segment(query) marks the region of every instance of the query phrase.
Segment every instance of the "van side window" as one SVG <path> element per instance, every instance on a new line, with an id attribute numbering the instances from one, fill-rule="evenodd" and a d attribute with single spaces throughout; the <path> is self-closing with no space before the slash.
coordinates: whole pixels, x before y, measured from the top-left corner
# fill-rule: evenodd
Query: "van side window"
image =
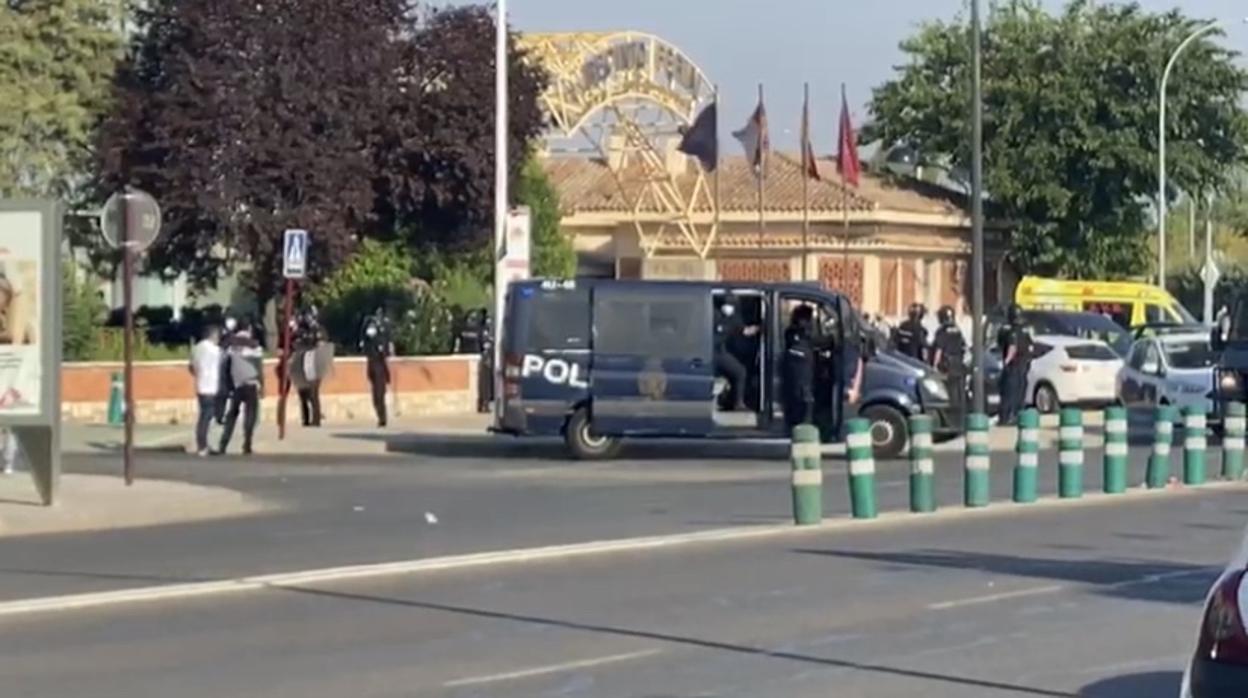
<path id="1" fill-rule="evenodd" d="M 1167 310 L 1159 305 L 1150 303 L 1145 305 L 1145 322 L 1148 324 L 1162 324 L 1171 323 L 1175 320 Z"/>
<path id="2" fill-rule="evenodd" d="M 524 349 L 531 352 L 588 350 L 590 346 L 590 310 L 587 293 L 558 291 L 538 294 L 534 297 L 528 310 L 530 319 L 527 345 Z"/>
<path id="3" fill-rule="evenodd" d="M 1089 301 L 1083 304 L 1083 311 L 1101 315 L 1107 317 L 1123 328 L 1130 328 L 1132 324 L 1132 304 L 1126 303 Z"/>
<path id="4" fill-rule="evenodd" d="M 604 304 L 595 317 L 596 332 L 596 347 L 613 354 L 627 354 L 655 358 L 689 358 L 709 356 L 712 337 L 707 302 L 701 298 L 666 298 L 638 294 L 634 296 L 614 298 Z"/>

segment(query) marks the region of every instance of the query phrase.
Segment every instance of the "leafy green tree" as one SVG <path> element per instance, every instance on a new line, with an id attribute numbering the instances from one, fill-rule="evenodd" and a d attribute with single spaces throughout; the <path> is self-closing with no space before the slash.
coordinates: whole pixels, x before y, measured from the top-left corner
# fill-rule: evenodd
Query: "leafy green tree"
<path id="1" fill-rule="evenodd" d="M 69 361 L 89 360 L 93 356 L 99 333 L 104 321 L 107 309 L 103 300 L 97 289 L 79 279 L 77 265 L 72 261 L 65 261 L 62 265 L 62 295 L 61 322 L 64 360 Z"/>
<path id="2" fill-rule="evenodd" d="M 36 196 L 61 197 L 69 195 L 82 178 L 93 125 L 108 105 L 109 84 L 121 51 L 120 23 L 117 3 L 97 0 L 0 0 L 0 106 L 0 197 Z"/>
<path id="3" fill-rule="evenodd" d="M 520 173 L 515 194 L 516 201 L 531 208 L 531 262 L 533 275 L 541 277 L 570 278 L 576 274 L 576 255 L 571 242 L 561 229 L 561 209 L 558 195 L 537 158 L 531 156 Z"/>
<path id="4" fill-rule="evenodd" d="M 1054 15 L 1036 0 L 1011 0 L 998 3 L 989 13 L 984 36 L 985 186 L 998 218 L 1012 225 L 1010 256 L 1022 271 L 1071 277 L 1100 277 L 1139 274 L 1147 270 L 1151 202 L 1157 193 L 1158 88 L 1165 63 L 1180 41 L 1203 23 L 1175 12 L 1150 13 L 1133 4 L 1117 5 L 1076 0 Z M 864 129 L 863 140 L 912 144 L 928 163 L 969 170 L 970 40 L 965 21 L 927 23 L 901 45 L 908 57 L 895 78 L 874 90 L 871 106 L 873 121 Z M 1192 43 L 1177 64 L 1168 89 L 1170 199 L 1182 191 L 1218 189 L 1243 160 L 1248 121 L 1239 103 L 1248 84 L 1248 74 L 1235 63 L 1236 54 L 1208 39 Z"/>
<path id="5" fill-rule="evenodd" d="M 392 318 L 405 312 L 413 306 L 411 280 L 412 259 L 399 244 L 386 244 L 366 239 L 348 261 L 313 289 L 309 298 L 320 308 L 320 319 L 332 341 L 349 353 L 356 347 L 364 318 L 378 308 L 385 308 Z"/>

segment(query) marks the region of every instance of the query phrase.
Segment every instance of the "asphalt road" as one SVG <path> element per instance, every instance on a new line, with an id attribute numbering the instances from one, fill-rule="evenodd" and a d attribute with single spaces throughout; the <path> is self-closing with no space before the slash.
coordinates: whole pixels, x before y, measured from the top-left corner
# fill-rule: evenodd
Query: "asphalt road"
<path id="1" fill-rule="evenodd" d="M 138 464 L 140 475 L 225 486 L 279 503 L 279 511 L 248 518 L 137 529 L 0 539 L 0 600 L 408 559 L 791 521 L 790 471 L 784 446 L 734 443 L 671 443 L 638 445 L 622 461 L 588 464 L 561 459 L 559 445 L 512 441 L 478 442 L 429 442 L 423 452 L 401 457 L 325 458 L 213 459 L 145 454 Z M 883 512 L 907 509 L 909 465 L 904 461 L 879 463 L 878 492 Z M 962 463 L 958 454 L 944 453 L 937 458 L 937 496 L 942 506 L 959 506 L 962 498 Z M 843 460 L 825 462 L 825 513 L 830 518 L 848 514 L 848 489 Z M 998 501 L 1010 499 L 1013 457 L 1005 452 L 994 457 L 993 494 Z M 120 463 L 114 457 L 70 457 L 65 467 L 76 472 L 120 472 Z M 1041 494 L 1056 491 L 1056 452 L 1047 452 L 1042 461 Z M 1087 490 L 1100 488 L 1100 452 L 1088 451 Z M 1132 483 L 1143 481 L 1145 451 L 1134 449 Z"/>
<path id="2" fill-rule="evenodd" d="M 1044 696 L 1111 698 L 1169 698 L 1176 695 L 1180 672 L 1194 640 L 1203 593 L 1240 538 L 1248 512 L 1242 488 L 1133 498 L 1070 508 L 1003 509 L 987 516 L 936 518 L 920 523 L 791 534 L 782 538 L 580 559 L 214 597 L 191 601 L 11 618 L 0 626 L 0 669 L 6 697 L 181 698 L 499 697 L 686 698 L 695 696 L 929 698 Z"/>

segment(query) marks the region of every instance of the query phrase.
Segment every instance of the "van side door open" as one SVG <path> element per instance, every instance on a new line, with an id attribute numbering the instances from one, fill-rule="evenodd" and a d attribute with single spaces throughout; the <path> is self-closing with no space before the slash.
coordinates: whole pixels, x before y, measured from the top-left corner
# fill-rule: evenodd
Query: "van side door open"
<path id="1" fill-rule="evenodd" d="M 613 284 L 593 288 L 593 359 L 591 371 L 592 421 L 597 434 L 704 435 L 712 432 L 714 411 L 713 392 L 714 387 L 712 309 L 710 289 L 703 287 L 684 287 L 677 285 Z"/>

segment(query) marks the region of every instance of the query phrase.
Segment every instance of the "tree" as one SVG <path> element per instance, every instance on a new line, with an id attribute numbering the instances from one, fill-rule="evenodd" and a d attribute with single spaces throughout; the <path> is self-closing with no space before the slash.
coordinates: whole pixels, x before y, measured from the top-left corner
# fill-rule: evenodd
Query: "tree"
<path id="1" fill-rule="evenodd" d="M 434 245 L 449 251 L 477 247 L 492 239 L 494 180 L 494 52 L 495 21 L 485 6 L 469 6 L 431 11 L 421 18 L 410 42 L 403 75 L 404 95 L 393 107 L 386 122 L 390 125 L 377 149 L 378 231 L 380 235 L 402 236 L 419 247 Z M 543 131 L 544 119 L 538 99 L 548 80 L 543 69 L 531 62 L 513 39 L 509 47 L 509 112 L 511 181 L 515 183 L 533 139 Z"/>
<path id="2" fill-rule="evenodd" d="M 515 199 L 520 203 L 529 206 L 531 213 L 531 263 L 533 276 L 557 278 L 572 278 L 576 272 L 576 255 L 570 241 L 561 230 L 562 214 L 558 194 L 550 182 L 538 159 L 531 157 L 525 164 L 517 183 Z"/>
<path id="3" fill-rule="evenodd" d="M 82 177 L 93 125 L 107 105 L 108 87 L 122 46 L 116 5 L 95 0 L 3 0 L 0 4 L 0 104 L 5 105 L 0 111 L 0 197 L 34 196 L 55 198 L 68 196 Z"/>
<path id="4" fill-rule="evenodd" d="M 984 37 L 985 185 L 1000 218 L 1016 226 L 1010 239 L 1010 257 L 1025 272 L 1075 277 L 1102 277 L 1142 273 L 1146 263 L 1150 223 L 1147 202 L 1156 198 L 1157 180 L 1158 93 L 1162 70 L 1173 49 L 1201 23 L 1175 12 L 1154 15 L 1133 4 L 1118 6 L 1076 0 L 1054 15 L 1033 0 L 1013 0 L 998 4 L 988 15 Z M 901 45 L 909 60 L 894 79 L 874 90 L 871 106 L 873 120 L 864 131 L 864 140 L 913 144 L 929 163 L 969 169 L 970 32 L 964 23 L 929 22 Z M 1242 144 L 1248 133 L 1248 119 L 1238 104 L 1248 83 L 1248 74 L 1234 63 L 1235 54 L 1203 39 L 1190 46 L 1176 66 L 1168 89 L 1170 198 L 1182 190 L 1208 190 L 1220 187 L 1244 157 Z"/>
<path id="5" fill-rule="evenodd" d="M 243 265 L 246 281 L 264 307 L 280 288 L 283 230 L 302 227 L 313 232 L 308 261 L 312 278 L 320 278 L 346 260 L 371 217 L 374 204 L 374 149 L 398 86 L 408 8 L 405 0 L 266 0 L 156 0 L 138 16 L 140 33 L 129 59 L 121 66 L 115 84 L 115 108 L 98 131 L 96 194 L 101 199 L 127 182 L 150 191 L 161 203 L 165 213 L 163 236 L 148 254 L 150 270 L 170 276 L 185 272 L 196 287 L 211 287 L 223 272 Z"/>

